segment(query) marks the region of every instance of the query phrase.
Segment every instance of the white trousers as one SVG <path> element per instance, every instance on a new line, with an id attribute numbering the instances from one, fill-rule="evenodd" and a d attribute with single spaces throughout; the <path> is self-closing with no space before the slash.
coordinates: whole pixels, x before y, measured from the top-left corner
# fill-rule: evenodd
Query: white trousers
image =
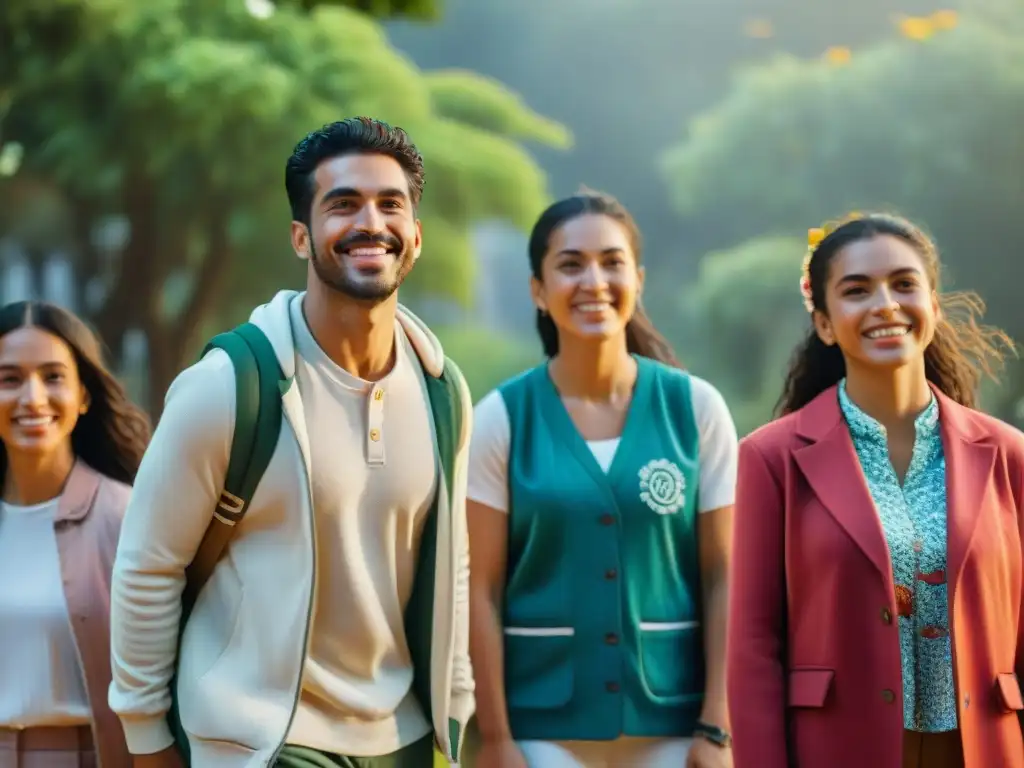
<path id="1" fill-rule="evenodd" d="M 653 738 L 621 737 L 613 741 L 522 741 L 518 743 L 529 768 L 685 768 L 692 738 Z"/>

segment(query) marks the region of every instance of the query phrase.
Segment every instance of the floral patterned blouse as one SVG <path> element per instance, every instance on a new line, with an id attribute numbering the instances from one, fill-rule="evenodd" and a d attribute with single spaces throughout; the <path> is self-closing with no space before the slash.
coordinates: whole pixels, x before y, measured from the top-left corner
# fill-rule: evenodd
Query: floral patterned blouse
<path id="1" fill-rule="evenodd" d="M 901 651 L 905 729 L 928 732 L 950 731 L 958 727 L 949 626 L 946 574 L 947 534 L 946 464 L 939 425 L 939 409 L 936 399 L 915 419 L 916 438 L 909 467 L 901 487 L 890 460 L 885 427 L 854 405 L 847 395 L 845 379 L 839 386 L 840 404 L 885 535 L 892 563 Z"/>

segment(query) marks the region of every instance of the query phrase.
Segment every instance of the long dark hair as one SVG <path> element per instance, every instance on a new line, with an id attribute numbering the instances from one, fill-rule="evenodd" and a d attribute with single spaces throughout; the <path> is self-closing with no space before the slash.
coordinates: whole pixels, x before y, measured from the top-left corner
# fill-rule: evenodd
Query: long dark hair
<path id="1" fill-rule="evenodd" d="M 926 378 L 948 397 L 967 407 L 975 408 L 977 390 L 982 374 L 995 378 L 1004 357 L 1004 348 L 1015 349 L 1012 340 L 1001 329 L 979 324 L 986 305 L 974 292 L 940 293 L 940 260 L 935 244 L 920 228 L 903 218 L 888 214 L 875 213 L 851 218 L 841 223 L 821 240 L 812 253 L 808 269 L 812 303 L 815 311 L 826 312 L 825 294 L 831 262 L 844 247 L 854 242 L 885 235 L 895 237 L 912 246 L 919 254 L 929 283 L 939 296 L 941 309 L 933 340 L 924 351 Z M 839 382 L 846 374 L 844 358 L 837 345 L 830 346 L 821 341 L 812 325 L 805 338 L 793 353 L 783 393 L 776 407 L 776 415 L 783 415 L 798 410 L 824 391 Z"/>
<path id="2" fill-rule="evenodd" d="M 133 482 L 151 435 L 151 422 L 142 410 L 130 401 L 123 387 L 105 365 L 102 345 L 98 337 L 84 322 L 71 312 L 50 303 L 21 301 L 0 307 L 0 337 L 23 327 L 36 327 L 61 339 L 71 349 L 78 371 L 79 377 L 89 396 L 89 409 L 80 416 L 71 434 L 71 443 L 74 454 L 103 475 L 128 484 Z M 6 448 L 0 444 L 0 479 L 5 477 L 8 465 Z"/>
<path id="3" fill-rule="evenodd" d="M 641 264 L 642 240 L 639 229 L 627 209 L 612 196 L 585 189 L 577 194 L 551 204 L 539 217 L 533 228 L 529 240 L 528 249 L 532 276 L 538 280 L 542 280 L 542 265 L 550 244 L 551 237 L 556 230 L 572 219 L 589 214 L 606 216 L 618 222 L 626 230 L 637 264 Z M 633 315 L 626 326 L 627 348 L 629 352 L 677 367 L 682 367 L 670 344 L 657 330 L 638 301 Z M 549 315 L 537 309 L 536 326 L 546 357 L 554 357 L 559 349 L 557 328 Z"/>

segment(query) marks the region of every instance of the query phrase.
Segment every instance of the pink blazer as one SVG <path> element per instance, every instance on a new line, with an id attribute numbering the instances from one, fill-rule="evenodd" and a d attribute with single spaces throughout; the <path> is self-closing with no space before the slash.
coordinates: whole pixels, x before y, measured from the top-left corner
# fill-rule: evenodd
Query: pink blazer
<path id="1" fill-rule="evenodd" d="M 893 579 L 887 544 L 838 403 L 836 388 L 831 388 L 799 411 L 763 427 L 743 440 L 740 448 L 727 653 L 727 679 L 736 768 L 901 768 L 903 730 L 902 681 Z M 1021 505 L 1024 498 L 1024 435 L 1001 421 L 961 406 L 937 392 L 947 470 L 948 514 L 948 581 L 955 684 L 966 768 L 1024 768 L 1024 745 L 1017 713 L 1024 709 L 1017 677 L 1024 672 L 1024 625 L 1021 621 L 1022 577 Z"/>
<path id="2" fill-rule="evenodd" d="M 122 520 L 130 494 L 130 487 L 97 473 L 82 460 L 78 460 L 65 484 L 55 521 L 57 542 L 66 600 L 75 642 L 82 663 L 86 689 L 92 713 L 92 729 L 100 768 L 130 768 L 132 763 L 120 721 L 108 705 L 107 694 L 111 682 L 110 619 L 110 581 Z"/>

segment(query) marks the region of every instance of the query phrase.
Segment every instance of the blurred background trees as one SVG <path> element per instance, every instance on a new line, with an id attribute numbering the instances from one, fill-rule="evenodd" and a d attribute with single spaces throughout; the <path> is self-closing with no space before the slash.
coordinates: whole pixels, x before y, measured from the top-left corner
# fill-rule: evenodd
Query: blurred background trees
<path id="1" fill-rule="evenodd" d="M 649 272 L 647 307 L 690 367 L 722 388 L 743 433 L 769 419 L 790 351 L 808 325 L 796 288 L 806 229 L 852 209 L 888 209 L 911 216 L 936 237 L 947 265 L 946 287 L 977 290 L 990 305 L 989 318 L 1020 338 L 1024 317 L 1015 309 L 1021 218 L 1013 213 L 1024 201 L 1024 141 L 1017 127 L 1024 109 L 1024 5 L 1014 0 L 867 0 L 856 4 L 813 3 L 808 0 L 642 0 L 564 1 L 557 10 L 539 0 L 490 4 L 448 0 L 440 24 L 392 23 L 392 39 L 424 66 L 467 65 L 507 82 L 541 111 L 572 127 L 578 141 L 571 152 L 537 151 L 557 195 L 569 194 L 581 183 L 614 192 L 631 208 L 644 231 Z M 1020 367 L 1012 360 L 1002 387 L 985 389 L 984 407 L 1019 423 L 1018 406 L 1024 393 Z M 518 303 L 507 324 L 531 336 L 529 305 Z M 524 284 L 528 274 L 520 243 L 516 268 L 506 267 L 501 279 Z"/>
<path id="2" fill-rule="evenodd" d="M 304 272 L 289 251 L 283 164 L 295 142 L 309 130 L 347 115 L 369 114 L 406 127 L 427 159 L 427 191 L 421 212 L 425 235 L 424 262 L 408 281 L 408 297 L 435 296 L 465 305 L 471 303 L 474 269 L 470 235 L 474 222 L 493 218 L 528 227 L 548 197 L 546 175 L 519 143 L 530 141 L 563 148 L 570 144 L 567 129 L 534 113 L 512 93 L 488 78 L 462 71 L 422 72 L 390 44 L 379 22 L 340 3 L 206 2 L 202 0 L 90 0 L 41 3 L 16 1 L 0 10 L 0 92 L 5 95 L 2 133 L 6 144 L 16 142 L 23 156 L 19 171 L 3 187 L 0 226 L 8 236 L 37 251 L 59 248 L 73 255 L 78 305 L 93 321 L 113 350 L 122 349 L 127 332 L 140 331 L 148 349 L 147 406 L 157 412 L 168 383 L 197 351 L 204 337 L 233 322 L 280 287 L 302 285 Z M 384 12 L 430 10 L 422 3 L 352 3 Z"/>
<path id="3" fill-rule="evenodd" d="M 426 156 L 425 255 L 402 297 L 434 325 L 480 397 L 492 384 L 540 359 L 528 293 L 525 231 L 544 202 L 585 184 L 616 194 L 632 209 L 644 231 L 649 274 L 646 305 L 688 365 L 724 390 L 742 433 L 768 419 L 791 347 L 808 326 L 796 287 L 806 228 L 853 209 L 889 208 L 910 216 L 935 235 L 948 265 L 946 287 L 975 289 L 990 303 L 990 319 L 1020 338 L 1024 318 L 1015 308 L 1024 177 L 1024 5 L 1017 0 L 877 0 L 829 4 L 806 0 L 350 0 L 332 1 L 196 0 L 10 0 L 0 8 L 0 267 L 16 249 L 45 289 L 51 253 L 74 265 L 69 300 L 97 322 L 115 352 L 150 342 L 137 388 L 156 409 L 166 383 L 208 335 L 238 320 L 279 287 L 302 285 L 302 270 L 289 249 L 282 165 L 293 144 L 309 129 L 342 116 L 370 113 L 408 128 Z M 1024 372 L 1014 362 L 1002 386 L 985 391 L 984 407 L 1021 424 Z"/>
<path id="4" fill-rule="evenodd" d="M 727 97 L 692 121 L 684 139 L 664 158 L 664 171 L 682 227 L 713 247 L 725 247 L 750 238 L 761 237 L 738 252 L 708 254 L 701 262 L 701 283 L 714 287 L 704 276 L 734 268 L 733 291 L 749 293 L 743 305 L 714 328 L 755 340 L 767 330 L 773 341 L 786 340 L 773 355 L 768 339 L 751 345 L 760 361 L 758 380 L 778 382 L 787 355 L 805 324 L 794 329 L 786 313 L 776 309 L 778 241 L 762 238 L 799 231 L 844 211 L 882 208 L 898 211 L 923 225 L 936 237 L 948 268 L 945 287 L 976 289 L 989 304 L 989 318 L 1017 338 L 1024 338 L 1024 323 L 1017 290 L 1024 268 L 1014 257 L 1024 236 L 1024 221 L 1016 213 L 1024 197 L 1024 143 L 1018 128 L 1024 116 L 1024 35 L 977 19 L 960 20 L 953 13 L 900 21 L 901 36 L 850 56 L 803 60 L 785 55 L 741 75 Z M 987 406 L 1012 419 L 1020 388 L 1012 386 L 988 399 Z M 740 386 L 727 355 L 708 357 L 709 374 Z M 790 247 L 787 272 L 792 305 L 799 312 L 795 283 L 802 247 Z M 762 259 L 762 267 L 735 269 L 743 259 Z M 767 416 L 759 407 L 751 425 Z M 1019 366 L 1010 366 L 1011 379 L 1019 377 Z M 761 325 L 749 322 L 763 312 Z"/>

